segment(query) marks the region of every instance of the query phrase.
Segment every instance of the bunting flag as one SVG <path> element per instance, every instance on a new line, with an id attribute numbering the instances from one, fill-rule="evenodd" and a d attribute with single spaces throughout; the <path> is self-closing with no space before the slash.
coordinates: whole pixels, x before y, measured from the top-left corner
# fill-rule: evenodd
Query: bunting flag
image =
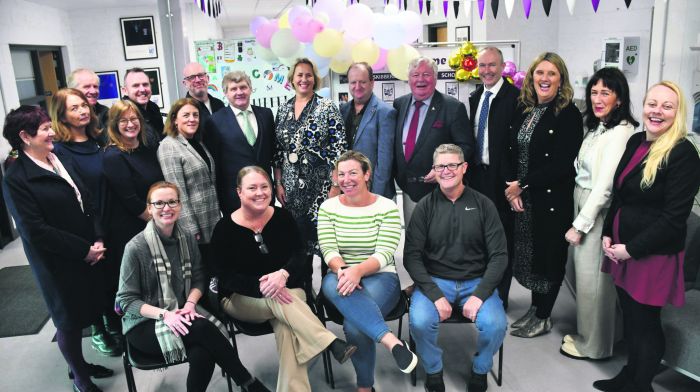
<path id="1" fill-rule="evenodd" d="M 466 14 L 465 13 L 466 18 L 469 18 L 472 7 L 472 1 L 470 0 L 466 0 L 468 1 L 464 1 L 465 6 Z"/>
<path id="2" fill-rule="evenodd" d="M 627 8 L 629 8 L 632 0 L 625 0 L 625 5 L 626 3 Z"/>
<path id="3" fill-rule="evenodd" d="M 418 0 L 419 15 L 420 13 L 422 16 L 424 1 L 422 0 Z"/>
<path id="4" fill-rule="evenodd" d="M 592 5 L 595 13 L 596 12 L 597 12 L 598 7 L 600 3 L 600 0 L 592 0 Z"/>
<path id="5" fill-rule="evenodd" d="M 200 6 L 201 10 L 203 13 L 206 12 L 206 9 L 204 0 L 201 0 L 200 2 Z"/>
<path id="6" fill-rule="evenodd" d="M 426 0 L 426 7 L 427 15 L 430 15 L 431 9 L 432 8 L 431 5 L 431 0 Z"/>
<path id="7" fill-rule="evenodd" d="M 497 16 L 497 14 L 499 6 L 499 0 L 491 0 L 491 8 L 494 15 L 494 20 Z"/>
<path id="8" fill-rule="evenodd" d="M 477 1 L 479 12 L 480 19 L 483 20 L 483 19 L 485 0 L 477 0 Z"/>
<path id="9" fill-rule="evenodd" d="M 526 19 L 529 19 L 531 8 L 531 0 L 523 0 L 523 8 L 525 13 Z"/>
<path id="10" fill-rule="evenodd" d="M 567 5 L 571 16 L 572 15 L 573 15 L 575 7 L 576 0 L 567 0 Z"/>
<path id="11" fill-rule="evenodd" d="M 404 10 L 408 10 L 408 0 L 403 0 L 403 8 Z"/>
<path id="12" fill-rule="evenodd" d="M 208 16 L 211 17 L 211 0 L 207 0 L 207 8 Z"/>
<path id="13" fill-rule="evenodd" d="M 515 0 L 505 0 L 505 4 L 507 16 L 510 20 L 511 17 L 515 2 Z"/>
<path id="14" fill-rule="evenodd" d="M 455 17 L 455 19 L 457 19 L 459 12 L 459 1 L 453 1 L 453 9 Z"/>
<path id="15" fill-rule="evenodd" d="M 548 17 L 550 15 L 552 0 L 542 0 L 545 13 Z"/>
<path id="16" fill-rule="evenodd" d="M 449 1 L 447 0 L 443 0 L 443 9 L 444 17 L 447 18 L 447 16 Z"/>

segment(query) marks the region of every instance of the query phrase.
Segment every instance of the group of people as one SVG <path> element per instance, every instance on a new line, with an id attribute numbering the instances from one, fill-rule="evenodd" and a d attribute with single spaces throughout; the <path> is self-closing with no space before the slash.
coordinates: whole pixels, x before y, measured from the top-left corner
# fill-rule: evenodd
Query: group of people
<path id="1" fill-rule="evenodd" d="M 506 314 L 512 277 L 533 293 L 528 311 L 511 325 L 511 336 L 530 339 L 552 330 L 551 314 L 563 280 L 569 247 L 573 246 L 577 296 L 577 330 L 564 337 L 560 353 L 577 359 L 600 359 L 612 356 L 618 303 L 622 311 L 629 361 L 614 379 L 596 381 L 592 386 L 603 391 L 647 392 L 665 346 L 659 311 L 666 304 L 683 305 L 683 253 L 686 224 L 700 181 L 698 152 L 687 139 L 686 104 L 679 87 L 668 81 L 650 87 L 643 101 L 643 133 L 632 113 L 628 83 L 620 70 L 605 68 L 596 72 L 587 85 L 584 115 L 573 105 L 573 92 L 565 63 L 556 53 L 543 53 L 530 65 L 520 92 L 502 76 L 504 58 L 496 47 L 481 48 L 477 62 L 482 83 L 469 98 L 469 106 L 436 90 L 437 64 L 422 56 L 409 63 L 408 82 L 411 92 L 388 105 L 373 94 L 373 71 L 367 63 L 352 63 L 347 72 L 351 101 L 340 106 L 314 93 L 322 84 L 314 63 L 302 57 L 290 67 L 288 78 L 296 94 L 277 111 L 249 104 L 254 85 L 244 71 L 226 73 L 221 84 L 229 106 L 208 94 L 209 77 L 200 64 L 190 63 L 182 71 L 187 97 L 174 102 L 164 124 L 157 106 L 150 101 L 150 82 L 144 70 L 133 67 L 124 78 L 124 97 L 108 109 L 97 102 L 99 79 L 90 69 L 74 70 L 68 87 L 53 95 L 48 112 L 24 105 L 8 114 L 2 133 L 18 153 L 3 181 L 3 193 L 57 329 L 57 343 L 69 366 L 74 391 L 100 391 L 91 379 L 112 376 L 112 370 L 85 362 L 80 344 L 82 327 L 92 325 L 92 347 L 106 355 L 119 355 L 124 343 L 173 363 L 188 359 L 187 391 L 205 391 L 216 363 L 246 391 L 269 390 L 245 369 L 229 342 L 221 315 L 248 322 L 271 322 L 280 358 L 276 391 L 310 391 L 307 364 L 326 349 L 341 363 L 352 360 L 358 392 L 373 392 L 376 343 L 388 349 L 400 370 L 409 374 L 420 361 L 426 372 L 425 391 L 445 391 L 441 348 L 437 340 L 439 323 L 458 313 L 475 323 L 479 335 L 467 391 L 487 391 L 487 375 L 508 328 Z M 384 319 L 397 304 L 402 293 L 394 257 L 403 233 L 394 183 L 400 186 L 405 227 L 404 266 L 413 281 L 409 318 L 416 354 L 392 332 Z M 321 291 L 343 316 L 346 342 L 325 329 L 307 302 L 315 253 L 324 263 Z M 214 303 L 206 303 L 209 291 L 219 293 Z"/>

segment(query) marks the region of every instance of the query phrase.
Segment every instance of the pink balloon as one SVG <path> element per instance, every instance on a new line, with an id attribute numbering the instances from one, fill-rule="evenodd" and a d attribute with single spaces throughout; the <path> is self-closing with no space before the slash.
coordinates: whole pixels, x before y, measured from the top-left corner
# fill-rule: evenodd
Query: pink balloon
<path id="1" fill-rule="evenodd" d="M 304 6 L 300 5 L 295 5 L 289 12 L 288 16 L 288 20 L 291 25 L 298 17 L 303 16 L 311 16 L 311 10 Z"/>
<path id="2" fill-rule="evenodd" d="M 260 16 L 256 16 L 250 23 L 250 32 L 255 36 L 257 35 L 257 31 L 259 27 L 260 27 L 268 22 L 267 18 Z"/>
<path id="3" fill-rule="evenodd" d="M 380 54 L 378 59 L 371 67 L 373 71 L 373 72 L 377 72 L 382 69 L 386 66 L 388 50 L 380 48 Z"/>
<path id="4" fill-rule="evenodd" d="M 516 72 L 512 79 L 515 86 L 519 89 L 521 89 L 525 78 L 525 71 L 520 71 Z"/>
<path id="5" fill-rule="evenodd" d="M 503 76 L 513 78 L 513 77 L 517 71 L 517 68 L 515 63 L 511 61 L 505 61 L 504 69 L 503 70 L 502 74 Z"/>
<path id="6" fill-rule="evenodd" d="M 299 42 L 306 43 L 312 42 L 316 34 L 320 33 L 324 28 L 323 23 L 311 17 L 306 15 L 301 16 L 297 17 L 291 26 L 292 33 Z"/>
<path id="7" fill-rule="evenodd" d="M 257 31 L 256 38 L 258 44 L 265 48 L 270 48 L 270 43 L 272 35 L 279 30 L 278 21 L 277 19 L 271 19 L 267 23 L 260 26 Z"/>

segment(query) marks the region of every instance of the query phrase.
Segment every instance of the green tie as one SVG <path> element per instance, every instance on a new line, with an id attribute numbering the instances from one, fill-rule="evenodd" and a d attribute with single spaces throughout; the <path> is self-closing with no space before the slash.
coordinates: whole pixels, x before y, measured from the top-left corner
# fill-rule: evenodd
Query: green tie
<path id="1" fill-rule="evenodd" d="M 240 112 L 244 119 L 244 124 L 243 131 L 246 138 L 249 144 L 252 146 L 255 144 L 256 140 L 256 136 L 254 132 L 253 128 L 249 120 L 248 114 L 247 110 Z"/>

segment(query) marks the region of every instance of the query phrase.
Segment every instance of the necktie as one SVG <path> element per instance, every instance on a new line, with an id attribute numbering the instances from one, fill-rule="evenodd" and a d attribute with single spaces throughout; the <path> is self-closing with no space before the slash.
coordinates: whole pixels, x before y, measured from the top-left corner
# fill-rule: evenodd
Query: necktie
<path id="1" fill-rule="evenodd" d="M 256 136 L 252 126 L 249 119 L 248 112 L 247 110 L 240 112 L 243 117 L 244 123 L 243 132 L 249 144 L 252 146 L 255 144 L 256 140 Z"/>
<path id="2" fill-rule="evenodd" d="M 493 93 L 490 91 L 485 91 L 484 95 L 484 99 L 482 105 L 479 116 L 479 120 L 477 134 L 477 145 L 478 149 L 476 162 L 481 164 L 485 147 L 485 132 L 487 124 L 488 118 L 489 107 L 490 97 Z"/>
<path id="3" fill-rule="evenodd" d="M 412 156 L 415 146 L 418 126 L 420 114 L 420 108 L 424 103 L 421 101 L 417 101 L 413 104 L 415 105 L 415 109 L 409 125 L 409 128 L 405 144 L 405 160 L 408 162 Z"/>

